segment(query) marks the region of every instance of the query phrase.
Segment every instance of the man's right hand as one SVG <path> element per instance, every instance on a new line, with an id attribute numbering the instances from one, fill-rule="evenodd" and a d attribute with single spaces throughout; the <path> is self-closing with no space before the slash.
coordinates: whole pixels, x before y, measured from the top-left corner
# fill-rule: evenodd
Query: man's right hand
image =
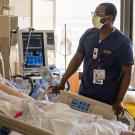
<path id="1" fill-rule="evenodd" d="M 66 86 L 59 84 L 58 85 L 52 86 L 49 87 L 50 90 L 52 90 L 52 92 L 57 93 L 59 93 L 60 90 L 64 90 L 64 87 Z"/>

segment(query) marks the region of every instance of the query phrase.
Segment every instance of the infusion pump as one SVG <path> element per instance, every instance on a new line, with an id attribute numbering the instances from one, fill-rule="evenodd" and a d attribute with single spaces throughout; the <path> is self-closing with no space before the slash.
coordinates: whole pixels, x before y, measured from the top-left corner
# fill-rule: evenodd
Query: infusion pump
<path id="1" fill-rule="evenodd" d="M 48 64 L 48 58 L 47 51 L 50 50 L 55 50 L 55 46 L 54 31 L 52 30 L 36 30 L 33 29 L 29 30 L 19 30 L 18 38 L 19 42 L 19 56 L 20 68 L 20 72 L 25 75 L 28 74 L 39 74 L 39 70 L 38 72 L 39 67 L 44 66 L 46 67 Z"/>

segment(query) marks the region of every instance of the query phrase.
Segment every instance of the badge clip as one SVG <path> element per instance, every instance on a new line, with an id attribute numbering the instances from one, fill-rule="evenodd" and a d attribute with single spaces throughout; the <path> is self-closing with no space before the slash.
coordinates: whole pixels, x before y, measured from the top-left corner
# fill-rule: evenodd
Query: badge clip
<path id="1" fill-rule="evenodd" d="M 94 48 L 93 55 L 93 59 L 97 59 L 98 53 L 98 48 Z"/>

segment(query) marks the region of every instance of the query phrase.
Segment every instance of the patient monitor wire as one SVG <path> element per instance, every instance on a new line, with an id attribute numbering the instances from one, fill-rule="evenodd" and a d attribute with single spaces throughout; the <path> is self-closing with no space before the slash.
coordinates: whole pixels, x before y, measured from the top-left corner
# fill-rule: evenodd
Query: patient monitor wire
<path id="1" fill-rule="evenodd" d="M 24 80 L 29 80 L 31 86 L 30 93 L 29 91 L 28 95 L 31 96 L 34 90 L 34 83 L 32 79 L 28 76 L 16 75 L 12 77 L 15 79 L 16 78 L 22 78 Z"/>
<path id="2" fill-rule="evenodd" d="M 27 54 L 29 49 L 31 37 L 32 33 L 34 33 L 34 28 L 28 28 L 29 30 L 29 35 L 27 43 L 26 48 L 25 54 L 23 67 L 27 65 Z"/>

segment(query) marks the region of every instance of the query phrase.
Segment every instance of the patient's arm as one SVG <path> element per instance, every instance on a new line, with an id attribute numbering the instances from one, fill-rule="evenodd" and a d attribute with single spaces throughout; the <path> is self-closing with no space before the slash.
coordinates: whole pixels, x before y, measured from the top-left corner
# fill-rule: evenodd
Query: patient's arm
<path id="1" fill-rule="evenodd" d="M 135 135 L 135 132 L 126 132 L 122 131 L 120 135 Z"/>
<path id="2" fill-rule="evenodd" d="M 0 90 L 1 90 L 11 95 L 23 98 L 27 98 L 29 97 L 21 92 L 17 91 L 13 88 L 2 82 L 0 82 Z"/>

